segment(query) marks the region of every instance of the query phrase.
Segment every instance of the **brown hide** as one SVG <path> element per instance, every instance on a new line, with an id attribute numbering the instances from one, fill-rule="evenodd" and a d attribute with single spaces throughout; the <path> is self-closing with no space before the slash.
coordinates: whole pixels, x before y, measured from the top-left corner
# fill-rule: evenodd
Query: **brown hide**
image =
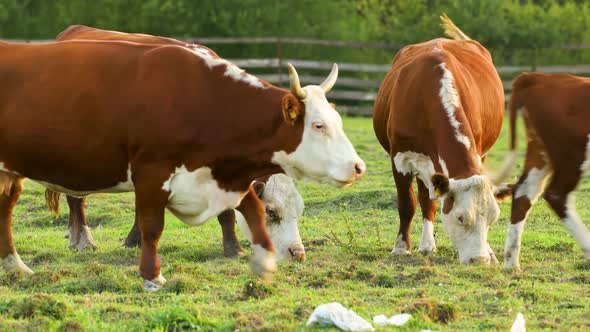
<path id="1" fill-rule="evenodd" d="M 497 139 L 500 131 L 503 118 L 504 100 L 503 88 L 488 51 L 475 40 L 461 41 L 443 39 L 437 39 L 427 42 L 405 47 L 394 58 L 391 69 L 386 76 L 379 90 L 374 107 L 373 120 L 376 134 L 384 149 L 393 157 L 396 152 L 410 151 L 419 152 L 431 157 L 437 171 L 442 171 L 438 162 L 439 155 L 445 161 L 451 178 L 464 178 L 481 173 L 478 158 L 485 155 Z M 460 132 L 469 138 L 471 145 L 469 151 L 454 138 L 454 129 L 450 124 L 449 118 L 442 105 L 439 95 L 442 70 L 439 66 L 442 62 L 453 75 L 456 89 L 460 98 L 461 107 L 455 109 L 455 116 L 460 123 Z"/>
<path id="2" fill-rule="evenodd" d="M 6 168 L 28 177 L 78 191 L 93 191 L 108 188 L 126 180 L 128 166 L 135 175 L 135 168 L 149 165 L 157 167 L 163 180 L 178 166 L 185 165 L 190 170 L 205 166 L 211 167 L 222 188 L 237 191 L 246 191 L 251 181 L 259 176 L 280 171 L 270 160 L 272 153 L 278 150 L 293 151 L 301 140 L 302 118 L 293 126 L 284 121 L 281 109 L 282 99 L 292 97 L 288 91 L 269 86 L 259 89 L 223 76 L 224 65 L 209 69 L 202 59 L 184 48 L 173 46 L 140 45 L 122 42 L 69 41 L 56 43 L 23 45 L 2 43 L 0 47 L 0 62 L 5 69 L 0 72 L 3 88 L 0 92 L 0 159 Z"/>

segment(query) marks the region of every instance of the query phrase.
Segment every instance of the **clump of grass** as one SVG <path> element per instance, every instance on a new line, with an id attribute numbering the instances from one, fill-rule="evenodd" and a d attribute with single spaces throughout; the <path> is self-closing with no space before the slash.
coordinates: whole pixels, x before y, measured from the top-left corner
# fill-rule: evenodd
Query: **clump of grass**
<path id="1" fill-rule="evenodd" d="M 240 311 L 234 314 L 234 318 L 236 322 L 236 330 L 240 330 L 240 328 L 247 330 L 256 331 L 260 331 L 265 330 L 266 322 L 263 317 L 257 314 L 252 313 L 248 314 L 244 313 Z"/>
<path id="2" fill-rule="evenodd" d="M 273 294 L 273 289 L 259 280 L 251 280 L 246 282 L 241 293 L 240 300 L 248 300 L 253 298 L 256 299 L 263 299 L 268 297 Z"/>
<path id="3" fill-rule="evenodd" d="M 458 318 L 458 314 L 456 306 L 452 304 L 443 302 L 439 302 L 429 299 L 420 299 L 408 306 L 407 311 L 412 313 L 419 314 L 424 320 L 438 322 L 444 324 L 454 321 Z"/>
<path id="4" fill-rule="evenodd" d="M 36 294 L 17 300 L 11 300 L 2 310 L 7 310 L 11 313 L 12 317 L 17 319 L 24 318 L 28 318 L 40 316 L 50 317 L 56 319 L 61 319 L 66 313 L 67 309 L 65 304 L 52 298 L 52 297 L 46 294 Z"/>
<path id="5" fill-rule="evenodd" d="M 67 321 L 62 324 L 61 330 L 65 332 L 81 332 L 85 331 L 85 329 L 79 322 L 71 321 Z"/>

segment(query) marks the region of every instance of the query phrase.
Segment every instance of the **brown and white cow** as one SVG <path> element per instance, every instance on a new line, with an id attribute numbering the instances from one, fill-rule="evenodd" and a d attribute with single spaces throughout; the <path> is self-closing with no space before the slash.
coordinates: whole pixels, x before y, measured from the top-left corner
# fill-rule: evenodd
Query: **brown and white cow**
<path id="1" fill-rule="evenodd" d="M 253 206 L 245 217 L 253 236 L 252 268 L 259 275 L 270 275 L 276 269 L 273 246 L 265 229 L 263 205 L 256 195 L 245 195 L 252 181 L 258 177 L 283 171 L 292 178 L 317 181 L 341 187 L 349 185 L 365 173 L 365 165 L 344 133 L 340 116 L 327 102 L 324 94 L 331 89 L 337 79 L 337 65 L 323 84 L 301 88 L 295 68 L 289 66 L 291 91 L 277 88 L 246 73 L 234 65 L 202 48 L 192 49 L 168 45 L 150 45 L 125 42 L 77 40 L 42 44 L 0 43 L 0 162 L 2 190 L 0 197 L 0 265 L 9 270 L 32 272 L 18 256 L 12 238 L 12 210 L 22 189 L 22 182 L 25 177 L 43 184 L 52 190 L 77 196 L 100 192 L 135 192 L 136 214 L 142 237 L 140 268 L 146 290 L 158 289 L 165 281 L 160 272 L 157 245 L 164 226 L 164 212 L 166 208 L 188 225 L 199 225 L 227 209 L 246 204 Z"/>
<path id="2" fill-rule="evenodd" d="M 588 109 L 590 102 L 590 79 L 568 75 L 551 75 L 540 73 L 523 73 L 514 80 L 510 102 L 510 127 L 511 151 L 508 160 L 512 161 L 503 173 L 508 174 L 515 162 L 516 148 L 516 119 L 518 111 L 522 113 L 526 129 L 527 141 L 526 159 L 521 177 L 513 187 L 511 216 L 504 251 L 504 267 L 518 269 L 522 234 L 529 211 L 543 192 L 545 199 L 580 246 L 586 259 L 590 259 L 590 233 L 576 212 L 574 192 L 584 172 L 590 168 L 590 113 Z M 549 182 L 546 187 L 546 181 L 549 177 Z"/>
<path id="3" fill-rule="evenodd" d="M 301 239 L 298 227 L 298 221 L 303 213 L 304 204 L 301 196 L 297 190 L 292 179 L 280 173 L 259 178 L 254 181 L 246 195 L 256 194 L 264 204 L 266 225 L 269 236 L 275 248 L 277 261 L 291 259 L 302 262 L 305 258 L 305 249 Z M 69 240 L 69 248 L 81 251 L 88 249 L 95 249 L 96 245 L 86 221 L 84 210 L 85 201 L 86 197 L 77 197 L 66 195 L 69 207 L 68 228 L 66 235 Z M 240 245 L 235 231 L 236 215 L 232 208 L 221 213 L 217 218 L 222 228 L 224 255 L 230 258 L 243 256 L 244 252 Z M 141 245 L 141 233 L 136 221 L 124 242 L 125 247 L 137 247 Z M 59 198 L 60 194 L 47 189 L 45 194 L 48 205 L 55 215 L 59 215 Z M 241 211 L 237 219 L 239 227 L 252 243 L 253 238 Z M 241 205 L 236 208 L 239 213 Z"/>
<path id="4" fill-rule="evenodd" d="M 374 129 L 379 142 L 392 158 L 393 176 L 396 184 L 400 227 L 392 254 L 409 254 L 411 249 L 410 240 L 410 225 L 416 209 L 416 200 L 413 188 L 413 179 L 417 178 L 419 199 L 424 220 L 422 238 L 418 250 L 425 254 L 437 251 L 433 233 L 437 196 L 442 202 L 442 222 L 451 240 L 458 250 L 461 263 L 497 261 L 487 241 L 488 227 L 498 219 L 499 208 L 494 196 L 495 186 L 489 177 L 483 174 L 482 163 L 486 153 L 492 146 L 499 135 L 503 119 L 504 97 L 502 85 L 489 52 L 476 41 L 470 39 L 444 15 L 442 19 L 447 34 L 455 39 L 438 39 L 404 47 L 394 58 L 391 69 L 386 76 L 379 90 L 374 107 L 373 118 Z"/>
<path id="5" fill-rule="evenodd" d="M 291 206 L 302 206 L 301 198 L 292 181 L 281 176 L 271 182 L 269 188 L 264 187 L 270 176 L 268 175 L 257 179 L 253 184 L 256 190 L 249 190 L 247 195 L 257 194 L 265 204 L 266 220 L 272 220 L 272 224 L 267 224 L 267 229 L 277 252 L 277 259 L 288 259 L 303 260 L 306 256 L 297 225 L 297 220 L 303 212 L 293 213 Z M 217 57 L 213 51 L 201 45 L 191 44 L 170 38 L 144 34 L 130 33 L 98 29 L 81 25 L 72 25 L 60 33 L 57 37 L 58 41 L 78 39 L 103 40 L 116 40 L 150 44 L 175 45 L 186 47 L 190 49 L 201 49 L 206 50 Z M 70 210 L 68 222 L 69 247 L 80 250 L 89 249 L 95 249 L 96 247 L 85 218 L 84 209 L 85 197 L 74 197 L 68 195 L 67 200 Z M 217 217 L 222 229 L 224 253 L 225 257 L 238 257 L 244 254 L 235 234 L 236 215 L 234 211 L 230 209 L 223 212 Z M 141 238 L 139 227 L 136 219 L 124 243 L 126 247 L 140 246 Z M 49 207 L 57 214 L 59 203 L 59 195 L 47 190 L 46 199 Z M 238 210 L 250 208 L 238 206 Z M 264 202 L 273 202 L 271 207 Z M 242 229 L 248 225 L 242 224 Z M 278 247 L 277 243 L 282 243 Z"/>

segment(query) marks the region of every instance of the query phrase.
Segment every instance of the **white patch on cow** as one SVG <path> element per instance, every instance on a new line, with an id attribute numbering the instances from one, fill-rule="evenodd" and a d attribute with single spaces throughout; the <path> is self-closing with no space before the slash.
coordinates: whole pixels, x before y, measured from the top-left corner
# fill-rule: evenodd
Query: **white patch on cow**
<path id="1" fill-rule="evenodd" d="M 490 225 L 494 223 L 498 218 L 500 211 L 494 195 L 494 187 L 487 177 L 482 175 L 476 175 L 463 179 L 449 179 L 449 192 L 446 196 L 451 195 L 454 199 L 452 208 L 448 214 L 441 213 L 441 219 L 449 237 L 458 250 L 461 263 L 469 263 L 472 259 L 476 260 L 480 259 L 489 262 L 490 258 L 488 250 L 487 234 Z"/>
<path id="2" fill-rule="evenodd" d="M 549 172 L 547 167 L 540 169 L 532 167 L 529 171 L 526 178 L 523 183 L 519 185 L 514 196 L 515 199 L 525 196 L 528 198 L 531 203 L 531 205 L 535 204 L 539 197 L 543 191 L 545 186 L 545 181 Z"/>
<path id="3" fill-rule="evenodd" d="M 80 233 L 76 236 L 72 233 L 74 233 L 73 227 L 70 227 L 68 231 L 69 243 L 69 249 L 76 249 L 80 251 L 91 249 L 93 250 L 97 248 L 92 236 L 90 229 L 87 225 L 80 226 Z"/>
<path id="4" fill-rule="evenodd" d="M 265 278 L 270 277 L 277 270 L 275 254 L 267 250 L 260 245 L 256 243 L 253 247 L 253 253 L 250 260 L 251 268 L 255 274 L 261 276 Z"/>
<path id="5" fill-rule="evenodd" d="M 225 65 L 226 69 L 224 75 L 233 79 L 239 81 L 246 83 L 251 86 L 258 88 L 266 88 L 259 79 L 254 76 L 247 73 L 232 63 L 222 58 L 214 56 L 210 51 L 204 48 L 196 47 L 192 47 L 188 47 L 192 52 L 204 60 L 207 66 L 211 69 L 214 67 L 221 65 Z"/>
<path id="6" fill-rule="evenodd" d="M 398 172 L 404 175 L 411 175 L 416 176 L 421 179 L 428 189 L 430 199 L 436 199 L 435 190 L 431 180 L 432 175 L 435 174 L 434 165 L 431 158 L 421 153 L 410 151 L 400 152 L 396 153 L 393 159 L 397 172 Z"/>
<path id="7" fill-rule="evenodd" d="M 568 194 L 566 206 L 566 215 L 562 221 L 564 225 L 580 246 L 583 252 L 586 259 L 590 259 L 590 232 L 584 224 L 578 215 L 576 211 L 575 202 L 575 194 L 576 193 L 572 192 Z"/>
<path id="8" fill-rule="evenodd" d="M 10 272 L 18 272 L 31 275 L 35 273 L 24 264 L 18 254 L 18 253 L 14 252 L 13 254 L 10 254 L 0 260 L 0 265 L 5 271 Z"/>
<path id="9" fill-rule="evenodd" d="M 125 181 L 117 183 L 115 186 L 91 191 L 79 191 L 70 189 L 54 184 L 49 183 L 44 181 L 34 180 L 36 182 L 41 184 L 47 188 L 53 191 L 66 194 L 77 197 L 83 197 L 95 193 L 114 193 L 131 192 L 135 190 L 134 185 L 132 181 L 132 175 L 130 165 L 127 171 L 127 177 Z"/>
<path id="10" fill-rule="evenodd" d="M 391 255 L 409 255 L 410 253 L 411 252 L 407 250 L 407 245 L 405 241 L 403 239 L 402 234 L 399 234 L 397 238 L 396 239 L 394 247 L 392 251 L 391 250 Z"/>
<path id="11" fill-rule="evenodd" d="M 526 221 L 523 220 L 515 224 L 509 224 L 507 234 L 504 250 L 504 268 L 513 268 L 518 269 L 520 266 L 519 260 L 521 249 L 521 241 L 522 235 Z"/>
<path id="12" fill-rule="evenodd" d="M 338 112 L 332 108 L 326 99 L 324 91 L 321 87 L 312 85 L 302 88 L 306 96 L 302 101 L 305 105 L 304 126 L 301 143 L 291 154 L 284 151 L 278 151 L 273 154 L 271 161 L 281 167 L 289 177 L 300 180 L 312 181 L 329 184 L 340 187 L 348 186 L 360 177 L 355 171 L 355 166 L 360 166 L 364 174 L 365 165 L 358 155 L 342 129 L 342 120 Z M 322 125 L 322 129 L 316 129 L 316 125 Z"/>
<path id="13" fill-rule="evenodd" d="M 261 196 L 261 200 L 265 207 L 272 209 L 279 219 L 277 220 L 272 219 L 266 214 L 266 227 L 270 238 L 275 248 L 276 258 L 278 261 L 295 258 L 304 258 L 305 250 L 298 229 L 298 220 L 302 215 L 304 207 L 303 199 L 297 190 L 292 179 L 283 174 L 275 174 L 270 177 L 266 183 L 263 192 Z M 238 226 L 252 244 L 253 238 L 248 225 L 242 214 L 236 210 L 236 218 Z"/>
<path id="14" fill-rule="evenodd" d="M 423 224 L 422 235 L 421 240 L 419 246 L 419 252 L 425 254 L 436 253 L 436 245 L 434 237 L 434 226 L 433 222 L 425 218 L 424 217 Z"/>
<path id="15" fill-rule="evenodd" d="M 233 192 L 224 190 L 219 187 L 217 182 L 213 177 L 210 167 L 202 167 L 192 171 L 188 171 L 186 167 L 183 165 L 177 168 L 163 184 L 162 189 L 170 193 L 169 195 L 167 207 L 176 217 L 185 223 L 192 226 L 201 225 L 209 219 L 218 215 L 225 210 L 229 208 L 234 208 L 238 205 L 246 192 Z"/>
<path id="16" fill-rule="evenodd" d="M 144 280 L 143 284 L 144 286 L 144 290 L 151 292 L 157 291 L 166 283 L 166 279 L 160 274 L 159 276 L 151 280 Z"/>
<path id="17" fill-rule="evenodd" d="M 580 168 L 582 172 L 586 172 L 589 168 L 590 170 L 590 133 L 588 136 L 588 141 L 586 146 L 585 159 Z"/>
<path id="18" fill-rule="evenodd" d="M 442 170 L 443 174 L 444 174 L 448 177 L 449 176 L 449 172 L 445 162 L 439 155 L 439 164 Z"/>
<path id="19" fill-rule="evenodd" d="M 457 141 L 465 145 L 468 150 L 471 145 L 469 138 L 460 132 L 460 122 L 456 119 L 455 112 L 461 105 L 459 96 L 455 86 L 454 77 L 450 70 L 446 69 L 446 63 L 442 63 L 438 66 L 443 70 L 443 75 L 440 81 L 440 89 L 439 96 L 441 99 L 442 104 L 448 116 L 451 125 L 454 129 Z"/>

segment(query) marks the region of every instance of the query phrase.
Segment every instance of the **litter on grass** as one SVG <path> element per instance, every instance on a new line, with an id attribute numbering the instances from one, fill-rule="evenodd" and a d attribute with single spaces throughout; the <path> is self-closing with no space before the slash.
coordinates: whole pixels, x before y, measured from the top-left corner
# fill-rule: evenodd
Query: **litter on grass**
<path id="1" fill-rule="evenodd" d="M 518 313 L 514 322 L 510 330 L 510 332 L 526 332 L 525 322 L 524 317 L 522 313 Z"/>
<path id="2" fill-rule="evenodd" d="M 404 314 L 400 314 L 392 316 L 388 318 L 384 315 L 383 314 L 376 316 L 373 317 L 373 322 L 378 325 L 381 326 L 393 325 L 396 326 L 402 326 L 408 322 L 412 315 L 405 313 Z"/>
<path id="3" fill-rule="evenodd" d="M 317 323 L 323 326 L 328 325 L 333 325 L 344 331 L 373 331 L 374 329 L 371 324 L 351 310 L 347 309 L 337 302 L 333 302 L 326 304 L 322 304 L 315 308 L 315 309 L 309 318 L 306 324 L 308 326 L 312 324 Z"/>

